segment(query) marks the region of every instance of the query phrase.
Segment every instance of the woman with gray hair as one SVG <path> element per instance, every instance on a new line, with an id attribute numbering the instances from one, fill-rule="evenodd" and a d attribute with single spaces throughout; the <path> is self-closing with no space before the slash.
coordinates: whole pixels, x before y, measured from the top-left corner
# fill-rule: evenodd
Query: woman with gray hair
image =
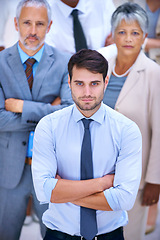
<path id="1" fill-rule="evenodd" d="M 142 133 L 142 174 L 140 186 L 135 204 L 132 210 L 128 212 L 129 218 L 129 224 L 124 228 L 125 240 L 143 240 L 145 233 L 145 228 L 147 217 L 148 206 L 152 205 L 158 202 L 160 189 L 160 173 L 159 175 L 160 163 L 159 159 L 160 153 L 159 143 L 160 141 L 160 126 L 159 128 L 160 110 L 159 106 L 160 100 L 160 66 L 146 56 L 141 49 L 147 35 L 148 23 L 147 13 L 138 4 L 130 3 L 125 3 L 117 8 L 113 14 L 111 19 L 112 33 L 117 49 L 117 55 L 108 60 L 109 64 L 109 82 L 104 97 L 104 103 L 115 109 L 137 123 Z"/>

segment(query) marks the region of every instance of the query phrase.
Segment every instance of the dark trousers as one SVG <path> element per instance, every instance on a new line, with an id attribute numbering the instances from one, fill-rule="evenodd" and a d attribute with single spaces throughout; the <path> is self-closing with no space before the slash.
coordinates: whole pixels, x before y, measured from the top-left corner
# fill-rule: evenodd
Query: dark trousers
<path id="1" fill-rule="evenodd" d="M 98 236 L 97 239 L 97 240 L 101 239 L 99 240 L 124 240 L 123 232 L 123 228 L 121 228 L 123 227 L 119 228 L 116 230 L 107 234 L 103 234 Z M 67 235 L 61 238 L 61 237 L 58 238 L 55 233 L 56 232 L 58 231 L 53 231 L 49 229 L 48 229 L 45 236 L 44 240 L 60 240 L 64 239 L 69 240 L 73 240 L 74 237 Z M 83 239 L 85 240 L 84 237 Z"/>

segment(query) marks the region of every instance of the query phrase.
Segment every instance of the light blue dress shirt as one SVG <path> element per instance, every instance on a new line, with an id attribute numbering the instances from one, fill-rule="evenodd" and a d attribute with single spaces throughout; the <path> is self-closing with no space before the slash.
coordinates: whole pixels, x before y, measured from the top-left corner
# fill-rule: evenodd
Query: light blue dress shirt
<path id="1" fill-rule="evenodd" d="M 36 61 L 32 68 L 33 68 L 33 77 L 34 77 L 39 63 L 43 54 L 44 48 L 44 44 L 43 47 L 33 56 L 32 57 L 28 55 L 20 48 L 19 43 L 17 43 L 18 49 L 19 55 L 20 53 L 20 58 L 24 67 L 24 71 L 26 68 L 26 66 L 25 61 L 29 58 L 34 58 Z"/>
<path id="2" fill-rule="evenodd" d="M 43 215 L 43 222 L 48 228 L 53 229 L 73 235 L 80 235 L 80 207 L 69 202 L 67 203 L 55 204 L 50 202 L 51 193 L 58 180 L 54 178 L 57 172 L 63 179 L 76 180 L 80 180 L 80 159 L 81 147 L 84 131 L 83 122 L 80 120 L 85 117 L 80 113 L 75 104 L 68 107 L 48 115 L 41 119 L 36 128 L 34 140 L 32 167 L 33 180 L 38 200 L 42 203 L 49 202 L 49 209 Z M 98 235 L 112 231 L 117 228 L 127 224 L 128 219 L 126 210 L 131 209 L 134 203 L 140 182 L 141 174 L 141 147 L 142 143 L 140 132 L 136 124 L 121 114 L 115 111 L 102 103 L 100 109 L 90 118 L 94 120 L 90 125 L 91 138 L 93 157 L 94 179 L 111 173 L 115 173 L 114 186 L 104 191 L 104 195 L 113 211 L 103 211 L 97 210 Z"/>
<path id="3" fill-rule="evenodd" d="M 44 48 L 44 44 L 43 46 L 36 54 L 32 56 L 32 57 L 28 55 L 20 48 L 19 43 L 17 43 L 18 50 L 22 64 L 23 64 L 24 70 L 26 70 L 26 65 L 25 63 L 28 58 L 34 58 L 36 61 L 32 68 L 33 70 L 33 77 L 34 77 L 39 63 L 43 54 Z M 34 131 L 31 131 L 29 137 L 27 151 L 26 156 L 28 157 L 32 157 L 33 145 L 33 141 Z M 27 77 L 26 80 L 27 82 Z"/>

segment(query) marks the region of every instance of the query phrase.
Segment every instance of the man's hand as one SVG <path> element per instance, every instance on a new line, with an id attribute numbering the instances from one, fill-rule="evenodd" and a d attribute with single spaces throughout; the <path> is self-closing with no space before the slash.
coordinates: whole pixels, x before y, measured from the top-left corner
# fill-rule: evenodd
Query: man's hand
<path id="1" fill-rule="evenodd" d="M 113 174 L 109 174 L 111 175 L 106 175 L 101 178 L 101 183 L 103 191 L 104 190 L 109 189 L 111 187 L 113 187 L 114 176 L 116 175 Z M 59 180 L 62 179 L 57 173 L 55 177 L 55 178 Z"/>
<path id="2" fill-rule="evenodd" d="M 58 181 L 55 187 L 52 191 L 51 200 L 52 203 L 61 203 L 72 202 L 78 199 L 79 199 L 92 195 L 96 193 L 102 192 L 106 189 L 107 189 L 114 185 L 113 184 L 114 175 L 106 175 L 103 177 L 93 179 L 83 180 L 71 180 L 63 179 L 58 174 L 54 177 L 58 179 Z"/>
<path id="3" fill-rule="evenodd" d="M 76 205 L 94 209 L 98 210 L 107 211 L 112 211 L 112 210 L 107 201 L 104 195 L 103 191 L 113 186 L 114 176 L 114 174 L 109 174 L 111 175 L 106 175 L 102 177 L 97 179 L 98 181 L 100 186 L 101 191 L 100 191 L 93 193 L 84 195 L 86 196 L 81 195 L 76 199 L 71 199 L 67 201 L 56 202 L 58 203 L 71 202 Z M 72 195 L 73 196 L 73 192 L 77 191 L 79 192 L 79 191 L 81 187 L 79 184 L 79 187 L 76 187 L 75 191 L 74 191 L 73 190 L 73 186 L 70 186 L 68 190 L 69 190 L 73 191 L 72 193 L 71 195 L 70 193 L 70 199 Z M 80 183 L 80 182 L 84 182 L 84 184 L 82 187 L 83 190 L 85 188 L 88 181 L 91 181 L 89 180 L 83 180 L 81 181 L 77 181 Z M 55 177 L 55 178 L 59 180 L 63 180 L 62 179 L 57 173 Z M 64 189 L 63 192 L 64 193 L 69 184 L 67 184 Z M 54 196 L 51 196 L 51 202 L 55 202 L 52 197 Z M 93 185 L 96 186 L 96 181 Z M 91 186 L 88 191 L 91 189 L 92 185 L 92 183 Z M 92 179 L 95 181 L 96 179 Z"/>
<path id="4" fill-rule="evenodd" d="M 61 178 L 57 173 L 55 177 L 55 178 L 59 180 L 61 179 Z"/>
<path id="5" fill-rule="evenodd" d="M 60 105 L 61 103 L 61 99 L 62 98 L 58 97 L 51 103 L 52 106 L 56 105 Z"/>
<path id="6" fill-rule="evenodd" d="M 103 190 L 103 191 L 110 188 L 111 187 L 113 187 L 114 176 L 116 175 L 112 174 L 108 174 L 110 175 L 106 175 L 101 178 L 102 184 L 101 182 Z"/>
<path id="7" fill-rule="evenodd" d="M 112 211 L 112 210 L 105 197 L 103 191 L 102 192 L 96 193 L 83 198 L 78 199 L 74 201 L 71 202 L 76 205 L 85 207 L 97 210 L 108 211 Z M 116 175 L 112 174 L 109 174 L 111 175 L 106 175 L 101 178 L 101 182 L 103 190 L 110 189 L 108 188 L 113 187 L 114 176 Z"/>
<path id="8" fill-rule="evenodd" d="M 107 37 L 105 41 L 105 46 L 108 46 L 114 43 L 114 41 L 112 37 L 112 36 L 111 32 Z"/>
<path id="9" fill-rule="evenodd" d="M 146 184 L 144 188 L 142 202 L 142 206 L 150 206 L 158 202 L 159 200 L 160 189 L 160 185 L 156 184 L 146 183 Z"/>
<path id="10" fill-rule="evenodd" d="M 5 102 L 5 108 L 8 112 L 9 111 L 16 113 L 22 113 L 23 107 L 23 103 L 24 101 L 20 99 L 8 98 L 10 99 L 6 99 Z"/>
<path id="11" fill-rule="evenodd" d="M 147 51 L 148 53 L 149 49 L 156 48 L 160 48 L 160 39 L 150 38 L 146 38 L 145 43 L 145 48 L 144 49 L 146 53 Z"/>

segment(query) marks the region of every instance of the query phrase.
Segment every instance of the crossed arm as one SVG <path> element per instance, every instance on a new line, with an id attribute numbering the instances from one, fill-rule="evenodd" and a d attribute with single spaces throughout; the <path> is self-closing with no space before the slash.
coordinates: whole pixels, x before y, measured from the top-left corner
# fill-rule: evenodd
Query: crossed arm
<path id="1" fill-rule="evenodd" d="M 9 111 L 17 113 L 22 113 L 23 109 L 23 106 L 24 100 L 19 99 L 9 98 L 10 99 L 6 99 L 5 102 L 5 108 L 8 112 Z M 51 104 L 52 106 L 57 105 L 58 105 L 62 102 L 61 101 L 60 97 L 57 97 Z"/>
<path id="2" fill-rule="evenodd" d="M 77 205 L 81 206 L 98 210 L 108 211 L 112 211 L 104 195 L 103 191 L 113 186 L 114 175 L 105 175 L 104 177 L 100 178 L 93 179 L 87 180 L 76 181 L 61 179 L 59 175 L 58 177 L 57 175 L 58 181 L 55 187 L 52 191 L 51 198 L 51 202 L 54 203 L 63 203 L 70 202 Z"/>
<path id="3" fill-rule="evenodd" d="M 147 52 L 150 50 L 148 49 L 155 48 L 160 48 L 160 39 L 151 38 L 147 38 L 146 44 L 145 47 L 145 51 Z"/>

